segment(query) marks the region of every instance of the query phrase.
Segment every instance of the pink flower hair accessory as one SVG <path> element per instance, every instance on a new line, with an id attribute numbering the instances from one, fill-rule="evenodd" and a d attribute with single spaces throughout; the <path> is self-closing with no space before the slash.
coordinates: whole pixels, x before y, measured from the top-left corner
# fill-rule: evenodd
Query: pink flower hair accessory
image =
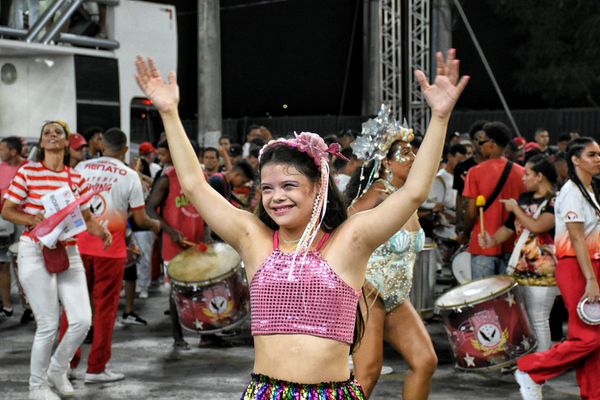
<path id="1" fill-rule="evenodd" d="M 348 160 L 341 152 L 341 147 L 338 143 L 334 143 L 328 146 L 320 136 L 314 133 L 306 132 L 302 132 L 299 134 L 294 133 L 295 137 L 290 139 L 279 138 L 279 139 L 269 141 L 261 150 L 259 154 L 259 162 L 265 150 L 273 146 L 285 145 L 296 149 L 301 152 L 308 154 L 314 161 L 316 165 L 320 167 L 322 163 L 322 160 L 328 161 L 330 154 L 348 161 Z"/>

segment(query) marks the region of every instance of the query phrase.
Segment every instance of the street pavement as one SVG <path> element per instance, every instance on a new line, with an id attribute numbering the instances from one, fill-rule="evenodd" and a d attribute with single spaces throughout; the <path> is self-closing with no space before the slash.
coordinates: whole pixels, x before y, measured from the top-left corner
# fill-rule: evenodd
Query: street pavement
<path id="1" fill-rule="evenodd" d="M 238 331 L 238 335 L 226 338 L 233 345 L 223 348 L 198 347 L 199 339 L 197 335 L 187 334 L 186 339 L 192 347 L 189 351 L 176 350 L 172 346 L 169 317 L 162 313 L 167 309 L 166 290 L 157 288 L 151 291 L 149 299 L 136 299 L 136 311 L 148 321 L 148 326 L 134 326 L 117 323 L 113 340 L 112 357 L 109 367 L 114 371 L 126 373 L 126 380 L 108 384 L 84 384 L 85 362 L 90 345 L 83 345 L 84 361 L 75 371 L 77 378 L 73 382 L 76 393 L 75 399 L 178 399 L 207 399 L 211 400 L 238 399 L 248 381 L 252 368 L 254 352 L 247 325 Z M 430 399 L 458 399 L 491 400 L 519 399 L 518 386 L 511 375 L 498 372 L 463 372 L 454 368 L 449 343 L 440 321 L 434 318 L 427 321 L 427 328 L 432 336 L 439 359 L 439 366 L 434 376 Z M 17 304 L 14 317 L 0 323 L 0 399 L 26 399 L 28 392 L 29 360 L 31 345 L 35 328 L 34 323 L 22 325 L 18 322 L 23 309 Z M 385 364 L 394 368 L 394 373 L 381 377 L 371 399 L 400 399 L 407 366 L 399 355 L 386 345 L 385 352 Z M 549 400 L 579 399 L 574 373 L 572 372 L 547 383 L 544 387 L 544 399 Z M 119 316 L 124 308 L 121 300 Z"/>

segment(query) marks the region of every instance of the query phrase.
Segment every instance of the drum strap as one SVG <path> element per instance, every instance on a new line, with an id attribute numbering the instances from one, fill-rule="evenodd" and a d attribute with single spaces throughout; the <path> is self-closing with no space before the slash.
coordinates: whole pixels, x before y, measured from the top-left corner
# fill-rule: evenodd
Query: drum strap
<path id="1" fill-rule="evenodd" d="M 521 250 L 526 241 L 529 236 L 530 232 L 528 229 L 524 229 L 518 239 L 515 245 L 507 266 L 507 274 L 512 275 L 519 259 L 521 254 Z M 532 217 L 532 218 L 537 220 L 548 202 L 548 199 L 545 199 L 540 205 L 535 212 Z"/>
<path id="2" fill-rule="evenodd" d="M 484 213 L 491 205 L 495 201 L 497 197 L 500 193 L 509 175 L 513 165 L 512 161 L 508 160 L 508 161 L 504 168 L 501 176 L 492 194 L 489 196 L 483 209 Z"/>

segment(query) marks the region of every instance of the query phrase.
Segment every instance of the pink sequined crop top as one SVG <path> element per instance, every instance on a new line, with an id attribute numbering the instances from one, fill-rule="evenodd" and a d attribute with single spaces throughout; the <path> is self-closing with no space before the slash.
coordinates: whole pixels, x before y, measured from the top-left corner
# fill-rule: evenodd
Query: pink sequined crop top
<path id="1" fill-rule="evenodd" d="M 274 235 L 274 250 L 256 273 L 250 283 L 251 325 L 253 335 L 284 334 L 307 334 L 345 342 L 352 344 L 355 322 L 357 305 L 360 293 L 352 288 L 337 275 L 318 252 L 329 238 L 329 234 L 324 235 L 316 249 L 308 252 L 305 263 L 302 263 L 302 256 L 298 256 L 293 272 L 289 275 L 293 254 L 281 252 L 278 245 L 278 231 Z"/>

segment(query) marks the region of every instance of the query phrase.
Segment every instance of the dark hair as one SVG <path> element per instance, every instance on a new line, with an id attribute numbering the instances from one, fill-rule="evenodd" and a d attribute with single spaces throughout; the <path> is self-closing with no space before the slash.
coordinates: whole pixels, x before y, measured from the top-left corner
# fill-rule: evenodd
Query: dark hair
<path id="1" fill-rule="evenodd" d="M 483 130 L 484 125 L 488 123 L 488 121 L 486 120 L 476 120 L 469 128 L 468 132 L 470 139 L 474 139 L 475 132 L 476 133 L 482 130 Z"/>
<path id="2" fill-rule="evenodd" d="M 334 134 L 332 134 L 325 136 L 323 139 L 324 141 L 328 146 L 334 143 L 338 143 L 339 145 L 339 140 L 338 136 Z"/>
<path id="3" fill-rule="evenodd" d="M 468 154 L 467 153 L 467 149 L 465 145 L 458 143 L 456 143 L 449 148 L 447 153 L 454 156 L 455 155 L 458 153 L 464 155 Z"/>
<path id="4" fill-rule="evenodd" d="M 548 131 L 548 129 L 542 127 L 538 127 L 535 131 L 534 133 L 534 137 L 541 133 L 546 132 L 550 133 Z"/>
<path id="5" fill-rule="evenodd" d="M 507 146 L 510 141 L 512 135 L 510 130 L 507 125 L 503 123 L 498 121 L 489 122 L 484 125 L 483 129 L 488 137 L 493 140 L 498 146 L 503 148 Z"/>
<path id="6" fill-rule="evenodd" d="M 67 144 L 64 150 L 63 162 L 65 166 L 68 166 L 70 161 L 70 154 L 68 150 L 68 136 L 69 134 L 63 123 L 56 121 L 46 121 L 42 126 L 40 132 L 40 137 L 38 142 L 38 146 L 39 150 L 36 156 L 36 161 L 40 162 L 44 160 L 45 156 L 45 152 L 41 145 L 42 135 L 43 137 L 44 128 L 48 125 L 52 124 L 56 124 L 60 126 L 64 133 L 66 138 Z"/>
<path id="7" fill-rule="evenodd" d="M 246 128 L 245 135 L 245 139 L 249 133 L 253 130 L 255 129 L 259 129 L 262 127 L 259 125 L 255 124 L 251 124 Z"/>
<path id="8" fill-rule="evenodd" d="M 166 151 L 170 151 L 169 148 L 168 141 L 166 140 L 160 140 L 156 146 L 156 148 L 162 148 L 168 150 Z"/>
<path id="9" fill-rule="evenodd" d="M 568 167 L 568 176 L 576 185 L 588 203 L 600 214 L 600 210 L 590 196 L 587 190 L 581 181 L 576 171 L 576 168 L 572 160 L 573 156 L 580 158 L 586 146 L 596 142 L 592 137 L 580 137 L 570 141 L 567 148 L 567 154 L 566 158 Z M 594 182 L 592 179 L 592 186 L 595 194 L 598 196 L 598 188 L 594 186 Z"/>
<path id="10" fill-rule="evenodd" d="M 317 183 L 320 179 L 320 171 L 310 156 L 286 145 L 269 146 L 262 155 L 259 167 L 260 172 L 265 165 L 272 164 L 276 164 L 292 166 L 311 181 Z M 347 219 L 346 205 L 342 196 L 336 186 L 332 177 L 330 176 L 328 189 L 327 208 L 323 223 L 323 229 L 327 232 L 332 232 Z M 259 202 L 258 215 L 262 222 L 275 231 L 280 227 L 273 221 L 267 213 L 261 201 Z"/>
<path id="11" fill-rule="evenodd" d="M 139 157 L 138 160 L 140 161 L 141 165 L 141 173 L 146 176 L 151 177 L 150 165 L 148 161 L 144 158 L 143 157 Z"/>
<path id="12" fill-rule="evenodd" d="M 22 150 L 22 143 L 20 138 L 16 136 L 10 136 L 0 140 L 1 143 L 6 143 L 7 147 L 11 150 L 16 150 L 19 155 L 21 154 Z"/>
<path id="13" fill-rule="evenodd" d="M 257 158 L 259 157 L 260 151 L 262 147 L 254 144 L 251 144 L 249 151 L 249 156 Z"/>
<path id="14" fill-rule="evenodd" d="M 114 127 L 109 129 L 103 134 L 103 138 L 105 146 L 111 151 L 118 152 L 124 149 L 127 145 L 127 136 L 123 131 L 118 128 Z"/>
<path id="15" fill-rule="evenodd" d="M 251 145 L 255 145 L 261 147 L 265 145 L 266 143 L 266 141 L 261 137 L 257 137 L 251 141 Z"/>
<path id="16" fill-rule="evenodd" d="M 556 169 L 552 163 L 547 158 L 540 154 L 532 157 L 527 160 L 526 164 L 531 164 L 531 169 L 537 173 L 541 173 L 553 186 L 557 181 L 557 173 Z"/>
<path id="17" fill-rule="evenodd" d="M 346 160 L 340 157 L 336 157 L 333 163 L 333 172 L 337 172 L 345 168 L 349 161 Z M 340 153 L 349 160 L 353 158 L 353 152 L 352 148 L 348 147 L 343 149 L 342 149 Z"/>
<path id="18" fill-rule="evenodd" d="M 229 155 L 233 157 L 241 156 L 243 151 L 242 146 L 234 143 L 234 144 L 231 145 L 229 151 Z"/>
<path id="19" fill-rule="evenodd" d="M 232 167 L 233 171 L 237 170 L 241 172 L 250 180 L 254 180 L 255 178 L 255 173 L 254 169 L 250 163 L 246 160 L 237 160 Z"/>
<path id="20" fill-rule="evenodd" d="M 219 139 L 219 143 L 222 141 L 220 140 L 226 139 L 230 141 L 231 143 L 231 139 L 230 137 L 226 135 L 222 135 Z"/>
<path id="21" fill-rule="evenodd" d="M 218 158 L 219 156 L 219 152 L 216 148 L 212 147 L 205 147 L 203 151 L 203 157 L 205 156 L 207 152 L 214 152 L 216 157 Z"/>
<path id="22" fill-rule="evenodd" d="M 104 129 L 98 126 L 93 126 L 91 127 L 90 127 L 84 131 L 83 135 L 87 142 L 89 142 L 93 136 L 97 133 L 99 133 L 103 134 L 104 130 Z"/>
<path id="23" fill-rule="evenodd" d="M 571 140 L 571 137 L 569 133 L 561 133 L 558 137 L 557 142 L 561 142 L 565 141 L 568 142 Z"/>

